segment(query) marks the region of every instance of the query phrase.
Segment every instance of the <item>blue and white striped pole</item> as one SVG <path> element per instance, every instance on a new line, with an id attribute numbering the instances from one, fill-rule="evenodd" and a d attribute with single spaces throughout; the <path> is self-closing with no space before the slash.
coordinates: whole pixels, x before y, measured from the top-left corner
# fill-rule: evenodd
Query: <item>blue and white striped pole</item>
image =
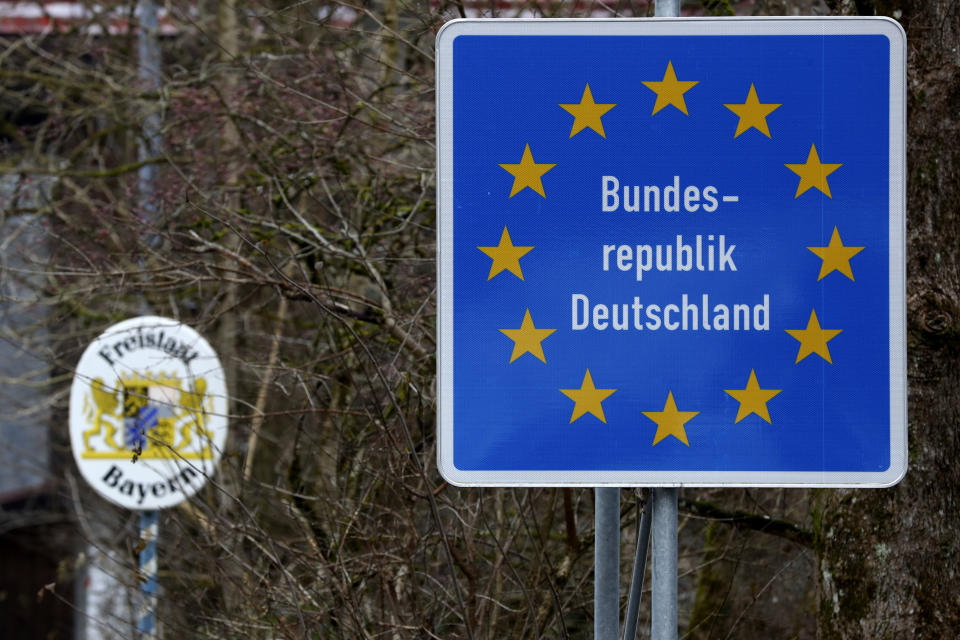
<path id="1" fill-rule="evenodd" d="M 141 591 L 142 595 L 137 620 L 138 637 L 142 640 L 155 638 L 157 601 L 157 572 L 158 568 L 157 557 L 158 511 L 152 510 L 140 512 L 140 536 L 143 546 L 139 554 L 139 568 L 142 587 Z"/>

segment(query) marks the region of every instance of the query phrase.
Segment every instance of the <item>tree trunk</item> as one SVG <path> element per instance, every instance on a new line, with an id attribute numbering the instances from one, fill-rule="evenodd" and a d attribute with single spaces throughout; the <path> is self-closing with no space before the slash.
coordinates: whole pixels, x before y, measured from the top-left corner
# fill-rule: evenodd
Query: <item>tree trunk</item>
<path id="1" fill-rule="evenodd" d="M 856 1 L 859 12 L 899 11 L 908 37 L 908 196 L 907 200 L 908 302 L 909 469 L 903 482 L 893 488 L 881 490 L 821 490 L 815 498 L 814 521 L 820 564 L 819 630 L 821 638 L 954 638 L 960 625 L 960 598 L 955 587 L 960 560 L 960 510 L 958 506 L 960 426 L 960 258 L 960 87 L 960 8 L 954 0 Z"/>

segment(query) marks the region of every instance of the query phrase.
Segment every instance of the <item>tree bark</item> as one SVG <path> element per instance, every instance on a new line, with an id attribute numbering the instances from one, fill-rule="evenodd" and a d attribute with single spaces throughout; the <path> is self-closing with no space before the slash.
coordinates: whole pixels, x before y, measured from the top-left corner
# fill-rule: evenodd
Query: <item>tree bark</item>
<path id="1" fill-rule="evenodd" d="M 819 630 L 821 638 L 954 638 L 960 625 L 960 598 L 955 587 L 960 559 L 960 511 L 957 506 L 960 481 L 958 425 L 960 421 L 960 265 L 960 147 L 960 9 L 954 0 L 855 2 L 859 13 L 897 11 L 908 35 L 908 159 L 907 240 L 909 471 L 898 486 L 882 490 L 820 490 L 814 501 L 815 546 L 819 557 Z"/>

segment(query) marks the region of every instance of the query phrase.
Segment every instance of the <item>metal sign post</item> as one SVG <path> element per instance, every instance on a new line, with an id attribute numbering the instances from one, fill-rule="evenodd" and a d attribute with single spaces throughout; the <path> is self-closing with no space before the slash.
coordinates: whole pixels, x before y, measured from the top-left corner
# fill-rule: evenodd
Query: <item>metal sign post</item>
<path id="1" fill-rule="evenodd" d="M 651 637 L 655 640 L 677 640 L 677 583 L 678 575 L 677 566 L 678 522 L 677 518 L 678 496 L 678 488 L 663 488 L 652 490 L 652 586 L 651 609 Z M 680 13 L 680 0 L 655 0 L 655 17 L 678 17 Z"/>
<path id="2" fill-rule="evenodd" d="M 619 600 L 620 492 L 620 488 L 598 487 L 595 491 L 595 551 L 594 636 L 595 640 L 617 640 L 619 631 Z"/>
<path id="3" fill-rule="evenodd" d="M 652 537 L 652 562 L 651 637 L 655 640 L 676 640 L 678 636 L 677 593 L 678 575 L 677 569 L 678 547 L 678 488 L 660 488 L 653 490 L 651 537 Z"/>
<path id="4" fill-rule="evenodd" d="M 138 634 L 141 640 L 145 640 L 154 637 L 157 615 L 157 573 L 158 569 L 157 552 L 158 524 L 158 511 L 151 511 L 140 512 L 140 538 L 142 546 L 139 555 L 139 567 L 142 598 L 137 618 L 138 622 Z"/>
<path id="5" fill-rule="evenodd" d="M 141 219 L 147 230 L 147 241 L 150 246 L 156 246 L 160 240 L 157 230 L 157 170 L 156 159 L 162 152 L 162 140 L 160 114 L 153 106 L 147 106 L 143 119 L 141 130 L 141 138 L 138 150 L 138 159 L 145 163 L 138 170 L 138 193 L 141 210 Z M 160 92 L 162 83 L 161 72 L 161 53 L 158 37 L 158 10 L 155 0 L 138 0 L 137 8 L 139 21 L 138 40 L 138 74 L 142 91 L 147 94 Z"/>
<path id="6" fill-rule="evenodd" d="M 158 245 L 159 237 L 156 232 L 157 219 L 156 186 L 157 169 L 154 160 L 162 151 L 162 140 L 159 113 L 150 108 L 144 117 L 138 153 L 139 160 L 145 163 L 138 170 L 138 193 L 141 203 L 141 219 L 148 231 L 147 242 L 150 247 Z M 157 615 L 157 565 L 158 510 L 141 511 L 139 525 L 142 548 L 139 554 L 139 562 L 142 598 L 137 617 L 137 629 L 140 640 L 154 638 Z M 139 29 L 138 34 L 138 75 L 141 82 L 141 89 L 146 93 L 159 92 L 161 87 L 161 63 L 162 57 L 158 37 L 158 10 L 155 0 L 138 0 Z"/>
<path id="7" fill-rule="evenodd" d="M 644 579 L 651 524 L 650 504 L 647 500 L 643 505 L 638 498 L 637 503 L 637 541 L 632 575 L 623 633 L 624 640 L 635 640 L 638 625 L 639 607 Z"/>

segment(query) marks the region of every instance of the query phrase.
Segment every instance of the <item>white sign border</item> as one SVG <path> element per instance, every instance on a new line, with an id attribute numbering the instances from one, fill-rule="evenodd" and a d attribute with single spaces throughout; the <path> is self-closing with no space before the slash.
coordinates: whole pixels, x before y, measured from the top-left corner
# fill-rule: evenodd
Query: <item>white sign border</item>
<path id="1" fill-rule="evenodd" d="M 886 17 L 821 17 L 758 18 L 546 19 L 464 19 L 447 22 L 436 35 L 436 56 L 438 284 L 438 469 L 446 481 L 457 486 L 566 486 L 570 487 L 625 486 L 675 487 L 688 486 L 772 487 L 887 487 L 897 484 L 907 472 L 907 410 L 905 256 L 906 104 L 906 35 L 900 24 Z M 459 35 L 524 35 L 531 36 L 586 35 L 618 36 L 739 35 L 884 35 L 890 42 L 889 182 L 890 188 L 889 234 L 890 303 L 889 318 L 890 378 L 890 468 L 879 472 L 724 471 L 550 470 L 460 470 L 453 463 L 453 181 L 453 42 Z"/>

